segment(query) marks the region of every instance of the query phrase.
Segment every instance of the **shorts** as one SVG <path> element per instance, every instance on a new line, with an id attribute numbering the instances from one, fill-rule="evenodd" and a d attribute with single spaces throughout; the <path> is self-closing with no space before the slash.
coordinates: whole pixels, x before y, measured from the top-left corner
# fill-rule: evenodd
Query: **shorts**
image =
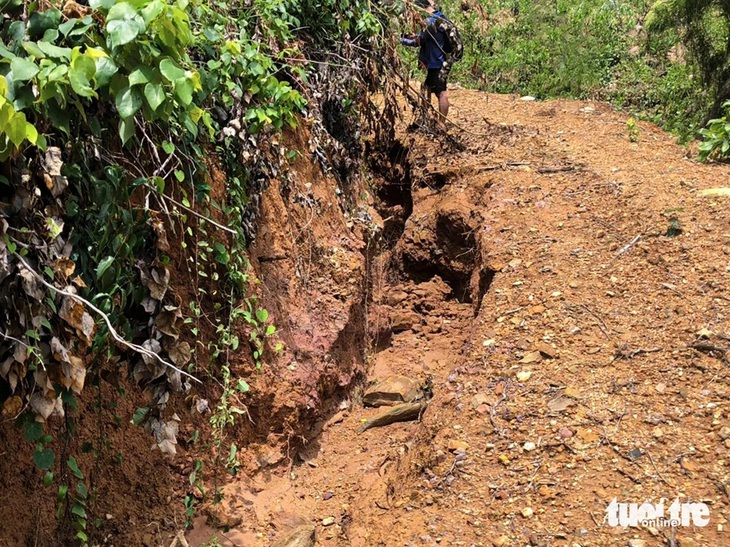
<path id="1" fill-rule="evenodd" d="M 430 91 L 438 96 L 447 89 L 447 83 L 446 79 L 448 72 L 444 75 L 442 69 L 436 68 L 438 69 L 428 69 L 426 78 L 424 84 Z"/>

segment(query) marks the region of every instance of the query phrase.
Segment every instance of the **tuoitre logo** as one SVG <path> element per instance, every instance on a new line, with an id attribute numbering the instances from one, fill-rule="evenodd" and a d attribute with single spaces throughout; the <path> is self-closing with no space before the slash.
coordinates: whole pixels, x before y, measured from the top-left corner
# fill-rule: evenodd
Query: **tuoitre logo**
<path id="1" fill-rule="evenodd" d="M 618 502 L 615 497 L 607 507 L 604 522 L 613 527 L 619 526 L 624 527 L 650 527 L 659 528 L 696 526 L 703 527 L 708 525 L 710 512 L 709 508 L 705 503 L 697 502 L 689 502 L 681 503 L 678 498 L 665 510 L 664 499 L 657 504 L 646 502 L 641 504 Z"/>

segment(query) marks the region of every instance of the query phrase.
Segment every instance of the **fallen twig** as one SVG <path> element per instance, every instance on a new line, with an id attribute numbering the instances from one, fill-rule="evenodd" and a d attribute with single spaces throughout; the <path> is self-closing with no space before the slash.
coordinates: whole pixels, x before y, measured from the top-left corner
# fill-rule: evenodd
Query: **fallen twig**
<path id="1" fill-rule="evenodd" d="M 179 545 L 182 547 L 189 547 L 189 544 L 186 539 L 183 531 L 179 531 L 178 533 L 173 540 L 173 541 L 170 546 L 171 547 L 176 547 Z"/>
<path id="2" fill-rule="evenodd" d="M 128 341 L 121 337 L 114 328 L 108 316 L 102 311 L 87 300 L 78 295 L 58 288 L 45 281 L 42 276 L 35 271 L 30 266 L 20 255 L 15 255 L 18 259 L 31 274 L 46 287 L 60 294 L 76 300 L 80 302 L 98 314 L 104 320 L 111 335 L 118 343 L 140 354 L 157 359 L 160 363 L 173 370 L 197 382 L 202 384 L 202 382 L 190 374 L 163 359 L 160 355 L 139 345 Z"/>
<path id="3" fill-rule="evenodd" d="M 647 455 L 653 467 L 656 472 L 659 479 L 666 484 L 670 484 L 661 474 L 658 469 L 649 451 L 645 449 L 645 452 Z"/>
<path id="4" fill-rule="evenodd" d="M 614 259 L 617 258 L 626 252 L 641 239 L 641 234 L 637 234 L 633 239 L 633 240 L 619 250 L 617 254 L 614 257 Z"/>

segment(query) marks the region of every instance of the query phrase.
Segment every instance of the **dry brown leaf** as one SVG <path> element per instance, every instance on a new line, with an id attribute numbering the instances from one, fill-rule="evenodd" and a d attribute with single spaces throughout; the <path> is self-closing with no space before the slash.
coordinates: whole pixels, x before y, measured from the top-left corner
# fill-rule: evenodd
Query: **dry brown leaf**
<path id="1" fill-rule="evenodd" d="M 140 271 L 141 282 L 150 290 L 150 297 L 156 300 L 161 301 L 164 297 L 169 287 L 170 275 L 168 268 L 157 266 L 159 267 L 153 267 L 150 271 L 143 267 Z"/>
<path id="2" fill-rule="evenodd" d="M 191 350 L 190 346 L 188 342 L 182 342 L 169 350 L 168 354 L 173 363 L 179 367 L 186 365 L 191 359 Z"/>
<path id="3" fill-rule="evenodd" d="M 22 409 L 23 405 L 22 400 L 18 395 L 11 397 L 7 399 L 3 405 L 2 411 L 2 415 L 8 417 L 14 417 L 18 415 Z"/>
<path id="4" fill-rule="evenodd" d="M 73 261 L 68 258 L 63 257 L 55 260 L 52 264 L 52 268 L 55 274 L 64 278 L 70 277 L 75 271 L 76 265 Z"/>
<path id="5" fill-rule="evenodd" d="M 59 312 L 59 316 L 70 326 L 74 328 L 78 337 L 87 345 L 91 345 L 93 338 L 96 326 L 94 321 L 90 314 L 86 312 L 84 305 L 75 299 L 70 297 L 65 297 L 63 303 Z"/>
<path id="6" fill-rule="evenodd" d="M 171 337 L 176 340 L 179 338 L 180 334 L 175 324 L 183 317 L 179 307 L 171 306 L 165 306 L 155 319 L 155 325 L 158 330 L 164 334 Z"/>

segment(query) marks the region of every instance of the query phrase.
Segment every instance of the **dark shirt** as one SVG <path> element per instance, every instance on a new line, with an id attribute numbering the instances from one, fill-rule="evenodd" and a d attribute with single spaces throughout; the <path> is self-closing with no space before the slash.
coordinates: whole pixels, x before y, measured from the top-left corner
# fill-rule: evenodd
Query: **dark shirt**
<path id="1" fill-rule="evenodd" d="M 446 18 L 441 11 L 436 11 L 424 21 L 425 29 L 419 33 L 415 39 L 401 38 L 401 43 L 408 46 L 416 47 L 420 45 L 419 60 L 424 64 L 427 69 L 441 69 L 446 58 L 444 53 L 445 35 L 443 30 L 435 26 L 439 18 Z"/>

